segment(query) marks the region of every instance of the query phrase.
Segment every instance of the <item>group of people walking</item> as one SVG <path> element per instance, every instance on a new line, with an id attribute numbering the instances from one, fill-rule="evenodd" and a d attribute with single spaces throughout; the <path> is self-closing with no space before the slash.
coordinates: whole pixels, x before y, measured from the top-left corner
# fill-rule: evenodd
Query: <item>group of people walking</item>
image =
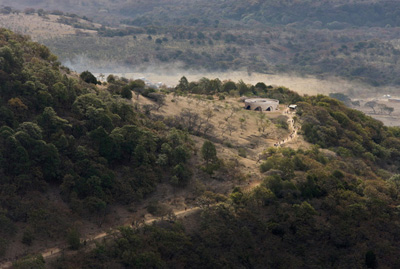
<path id="1" fill-rule="evenodd" d="M 294 125 L 294 121 L 295 120 L 291 119 L 287 121 L 290 122 L 292 127 L 292 130 L 288 138 L 286 139 L 280 140 L 282 141 L 278 141 L 273 145 L 276 147 L 278 147 L 284 144 L 286 140 L 287 143 L 288 141 L 293 139 L 295 137 L 297 130 L 298 132 L 298 127 L 295 127 Z M 288 110 L 284 113 L 289 113 L 289 110 Z"/>

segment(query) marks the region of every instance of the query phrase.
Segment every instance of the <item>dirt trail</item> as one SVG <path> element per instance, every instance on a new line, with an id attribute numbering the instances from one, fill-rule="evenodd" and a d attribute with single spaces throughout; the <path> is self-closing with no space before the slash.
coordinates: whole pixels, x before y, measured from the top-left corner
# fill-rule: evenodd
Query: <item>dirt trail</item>
<path id="1" fill-rule="evenodd" d="M 282 115 L 285 115 L 289 117 L 288 121 L 289 125 L 289 129 L 290 133 L 289 136 L 282 140 L 284 141 L 278 145 L 282 145 L 290 143 L 288 142 L 296 141 L 298 137 L 298 128 L 294 126 L 294 121 L 293 116 L 294 118 L 294 112 L 289 111 L 291 110 L 285 110 Z"/>
<path id="2" fill-rule="evenodd" d="M 80 239 L 82 245 L 87 249 L 92 249 L 95 245 L 95 243 L 100 241 L 110 236 L 113 232 L 118 232 L 118 227 L 113 229 L 109 229 L 108 231 L 104 231 L 98 234 L 91 238 L 84 237 Z M 40 253 L 46 261 L 56 258 L 64 254 L 74 254 L 78 251 L 69 251 L 67 245 L 61 247 L 55 247 L 49 248 L 45 250 Z M 164 219 L 164 217 L 159 217 L 155 218 L 149 218 L 138 223 L 134 227 L 130 222 L 122 226 L 134 228 L 139 228 L 146 224 L 150 224 L 154 222 L 160 221 Z M 179 210 L 173 212 L 176 218 L 181 218 L 192 214 L 200 210 L 200 207 L 195 207 L 185 210 Z M 12 263 L 13 262 L 9 261 L 2 264 L 0 264 L 0 268 L 12 268 Z"/>
<path id="3" fill-rule="evenodd" d="M 276 147 L 286 146 L 290 147 L 290 142 L 295 142 L 298 138 L 298 128 L 295 126 L 293 117 L 295 113 L 288 110 L 289 109 L 285 109 L 281 110 L 281 114 L 288 117 L 288 121 L 290 134 L 286 137 L 275 144 Z M 80 240 L 84 247 L 83 251 L 92 249 L 95 245 L 95 243 L 107 238 L 113 233 L 118 232 L 118 228 L 113 228 L 106 231 L 99 233 L 94 236 L 90 237 L 82 237 Z M 46 261 L 56 258 L 62 255 L 68 255 L 77 253 L 77 251 L 68 250 L 68 246 L 66 244 L 61 247 L 54 247 L 44 250 L 40 253 Z M 141 227 L 146 224 L 150 224 L 154 222 L 160 221 L 164 219 L 164 217 L 152 217 L 154 218 L 143 219 L 133 225 L 130 223 L 126 223 L 122 226 L 127 226 L 133 228 L 137 228 Z M 194 207 L 186 210 L 177 210 L 173 211 L 173 215 L 177 218 L 181 218 L 192 214 L 200 210 L 200 207 Z M 242 189 L 245 192 L 249 192 L 261 184 L 262 180 L 258 180 L 250 183 Z M 12 261 L 7 261 L 7 262 L 0 264 L 0 268 L 12 268 Z M 259 161 L 252 160 L 251 164 L 256 170 L 258 165 Z"/>
<path id="4" fill-rule="evenodd" d="M 288 109 L 287 110 L 283 110 L 282 109 L 281 114 L 286 116 L 289 118 L 287 121 L 289 125 L 289 129 L 290 133 L 287 137 L 279 141 L 274 144 L 275 147 L 281 147 L 285 145 L 286 146 L 290 147 L 294 146 L 292 142 L 297 142 L 298 138 L 298 127 L 295 126 L 294 119 L 293 119 L 295 112 Z M 258 181 L 249 182 L 248 185 L 243 188 L 243 192 L 249 192 L 261 184 L 262 180 L 256 180 Z M 255 161 L 251 160 L 253 164 L 255 169 L 257 169 L 257 167 L 256 167 L 260 161 Z"/>

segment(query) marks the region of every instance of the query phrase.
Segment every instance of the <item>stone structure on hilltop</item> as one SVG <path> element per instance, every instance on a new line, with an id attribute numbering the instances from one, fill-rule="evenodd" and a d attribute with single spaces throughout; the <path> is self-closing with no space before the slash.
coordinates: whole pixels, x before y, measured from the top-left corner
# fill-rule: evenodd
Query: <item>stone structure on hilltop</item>
<path id="1" fill-rule="evenodd" d="M 264 111 L 274 111 L 279 110 L 279 100 L 263 98 L 249 98 L 244 101 L 245 103 L 245 107 L 247 110 Z"/>

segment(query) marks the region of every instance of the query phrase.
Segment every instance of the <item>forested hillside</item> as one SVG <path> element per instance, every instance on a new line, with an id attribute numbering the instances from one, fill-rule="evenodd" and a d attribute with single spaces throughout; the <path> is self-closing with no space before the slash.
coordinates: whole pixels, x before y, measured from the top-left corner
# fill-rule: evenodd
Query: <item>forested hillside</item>
<path id="1" fill-rule="evenodd" d="M 377 268 L 395 268 L 400 266 L 398 253 L 400 232 L 399 192 L 400 128 L 389 127 L 326 96 L 301 96 L 283 87 L 268 86 L 263 83 L 252 85 L 204 78 L 196 82 L 182 78 L 176 88 L 157 90 L 145 87 L 143 81 L 109 76 L 103 85 L 88 70 L 78 75 L 61 65 L 46 47 L 2 28 L 0 34 L 0 175 L 0 257 L 6 254 L 10 245 L 20 242 L 25 246 L 63 241 L 72 249 L 84 249 L 79 253 L 63 253 L 52 260 L 42 258 L 39 251 L 30 249 L 19 255 L 40 254 L 13 261 L 15 268 L 151 268 Z M 113 216 L 117 212 L 109 210 L 112 205 L 132 206 L 148 197 L 162 182 L 174 187 L 174 197 L 183 194 L 183 187 L 191 187 L 198 195 L 192 198 L 199 206 L 197 213 L 179 220 L 170 210 L 166 219 L 156 218 L 154 224 L 129 225 L 90 246 L 80 238 L 77 228 L 81 222 L 90 221 L 102 226 L 106 216 Z M 269 120 L 263 113 L 237 109 L 238 98 L 243 95 L 276 98 L 283 104 L 297 103 L 297 113 L 288 118 L 285 108 Z M 296 148 L 296 144 L 268 147 L 266 138 L 278 134 L 289 135 L 298 128 L 301 138 L 309 142 L 306 148 Z M 174 117 L 161 109 L 166 105 L 166 95 L 175 106 L 186 98 L 191 109 L 203 102 L 210 106 L 200 115 L 188 108 Z M 248 148 L 232 144 L 234 131 L 241 138 L 251 120 L 257 124 L 251 137 L 260 139 L 246 141 Z M 204 184 L 213 180 L 223 185 L 247 183 L 223 193 L 209 191 Z M 158 196 L 146 208 L 150 214 L 163 216 L 162 197 Z M 264 149 L 256 161 L 246 157 L 257 144 Z M 218 157 L 215 143 L 221 152 L 235 150 L 235 159 Z M 216 128 L 210 122 L 215 113 L 225 112 Z M 236 122 L 231 122 L 238 110 L 248 112 Z M 244 173 L 246 166 L 252 167 L 253 163 L 258 170 Z M 231 97 L 236 106 L 223 101 Z M 260 181 L 249 181 L 259 175 Z M 139 100 L 145 103 L 139 109 Z M 241 166 L 239 158 L 247 163 Z M 138 102 L 133 106 L 132 97 Z"/>
<path id="2" fill-rule="evenodd" d="M 400 235 L 399 216 L 399 174 L 392 175 L 399 172 L 398 154 L 400 147 L 400 134 L 398 128 L 388 128 L 356 111 L 344 108 L 342 104 L 327 97 L 319 96 L 310 98 L 299 104 L 302 108 L 299 112 L 305 139 L 332 150 L 321 149 L 316 145 L 308 150 L 295 150 L 288 148 L 269 148 L 259 170 L 265 174 L 262 183 L 250 192 L 237 188 L 222 202 L 204 208 L 199 216 L 192 216 L 193 220 L 162 221 L 140 228 L 120 227 L 120 233 L 115 234 L 113 239 L 100 244 L 91 253 L 58 260 L 55 265 L 63 268 L 96 266 L 100 268 L 119 267 L 140 268 L 144 267 L 161 268 L 321 268 L 394 268 L 400 265 L 397 253 L 399 246 L 398 239 Z"/>
<path id="3" fill-rule="evenodd" d="M 152 23 L 157 21 L 170 24 L 199 23 L 208 23 L 212 25 L 216 21 L 236 21 L 248 24 L 256 24 L 285 25 L 291 23 L 301 23 L 318 22 L 327 27 L 365 26 L 370 27 L 400 26 L 398 17 L 399 5 L 394 1 L 371 1 L 356 0 L 352 1 L 336 0 L 309 1 L 305 0 L 297 1 L 283 1 L 273 0 L 269 1 L 249 0 L 243 1 L 233 0 L 212 2 L 196 0 L 185 1 L 177 0 L 124 1 L 120 0 L 112 1 L 98 0 L 92 1 L 70 0 L 66 1 L 56 0 L 25 0 L 17 2 L 20 7 L 45 8 L 49 10 L 57 9 L 98 18 L 105 12 L 109 17 L 102 17 L 102 21 L 116 21 L 116 17 L 124 16 L 126 18 L 140 19 Z M 1 4 L 13 6 L 14 2 L 5 0 Z"/>
<path id="4" fill-rule="evenodd" d="M 1 174 L 0 189 L 1 225 L 0 256 L 5 253 L 9 240 L 15 240 L 16 223 L 23 223 L 23 242 L 30 245 L 34 238 L 63 238 L 78 218 L 89 218 L 101 225 L 111 203 L 128 204 L 135 201 L 139 201 L 154 190 L 158 182 L 167 175 L 176 176 L 175 185 L 185 185 L 183 176 L 186 172 L 186 162 L 190 155 L 190 145 L 185 134 L 175 130 L 167 130 L 161 125 L 151 121 L 147 117 L 135 110 L 129 100 L 96 87 L 96 79 L 88 72 L 82 73 L 83 80 L 62 66 L 46 47 L 2 28 L 0 34 L 1 47 L 0 51 L 1 79 L 0 137 Z M 51 199 L 49 193 L 60 193 L 68 208 Z M 158 161 L 161 156 L 163 162 Z"/>

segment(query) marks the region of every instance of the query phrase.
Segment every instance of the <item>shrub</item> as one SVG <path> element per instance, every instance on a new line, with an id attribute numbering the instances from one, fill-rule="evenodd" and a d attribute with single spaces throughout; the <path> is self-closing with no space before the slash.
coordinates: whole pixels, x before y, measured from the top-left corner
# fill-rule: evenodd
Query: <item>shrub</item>
<path id="1" fill-rule="evenodd" d="M 23 236 L 21 242 L 26 245 L 30 246 L 31 245 L 33 240 L 34 240 L 34 236 L 32 230 L 28 229 L 25 232 L 24 230 Z"/>
<path id="2" fill-rule="evenodd" d="M 246 158 L 247 157 L 247 153 L 245 149 L 246 148 L 239 148 L 238 151 L 238 155 L 241 157 Z"/>
<path id="3" fill-rule="evenodd" d="M 207 164 L 212 161 L 215 161 L 217 158 L 217 154 L 215 146 L 213 143 L 207 140 L 203 143 L 203 145 L 201 149 L 201 153 L 204 160 L 205 160 Z"/>
<path id="4" fill-rule="evenodd" d="M 67 241 L 70 248 L 70 249 L 74 250 L 78 250 L 80 246 L 80 235 L 76 228 L 71 228 L 68 232 L 67 237 Z"/>
<path id="5" fill-rule="evenodd" d="M 132 92 L 128 87 L 124 87 L 121 92 L 121 96 L 126 99 L 132 99 Z"/>
<path id="6" fill-rule="evenodd" d="M 80 78 L 87 83 L 98 84 L 99 84 L 96 78 L 92 73 L 88 71 L 85 71 L 80 74 Z"/>

